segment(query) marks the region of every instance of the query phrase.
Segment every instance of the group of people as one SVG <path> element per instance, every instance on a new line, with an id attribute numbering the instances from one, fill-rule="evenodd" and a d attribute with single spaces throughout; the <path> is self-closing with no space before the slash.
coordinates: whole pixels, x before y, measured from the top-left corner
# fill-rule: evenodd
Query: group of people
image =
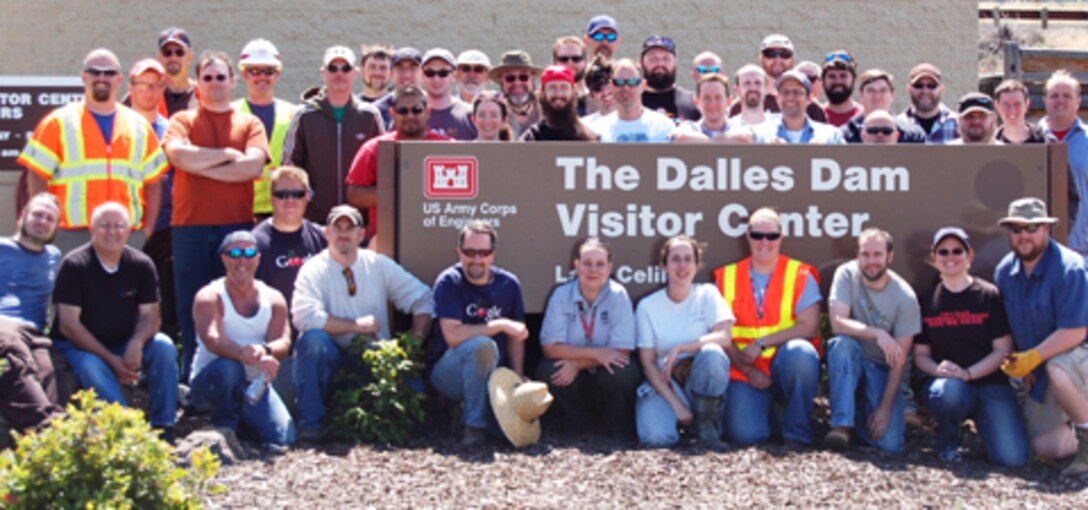
<path id="1" fill-rule="evenodd" d="M 175 27 L 160 33 L 157 55 L 132 66 L 123 100 L 121 63 L 110 50 L 95 49 L 83 61 L 85 100 L 59 108 L 42 120 L 18 160 L 27 170 L 27 201 L 15 236 L 0 243 L 0 296 L 2 417 L 17 430 L 34 429 L 59 414 L 66 391 L 59 375 L 70 369 L 80 385 L 123 404 L 122 386 L 145 380 L 150 392 L 149 421 L 170 440 L 178 405 L 210 411 L 214 425 L 242 430 L 269 447 L 320 439 L 335 371 L 352 364 L 344 348 L 358 335 L 389 338 L 388 303 L 411 317 L 411 333 L 429 338 L 428 378 L 437 392 L 463 404 L 464 443 L 484 442 L 494 421 L 488 406 L 488 378 L 500 365 L 547 382 L 566 426 L 583 430 L 599 410 L 609 432 L 650 445 L 673 445 L 687 431 L 712 448 L 780 439 L 812 445 L 811 411 L 820 380 L 821 356 L 827 360 L 833 426 L 823 443 L 840 450 L 856 441 L 894 452 L 903 446 L 905 390 L 912 367 L 928 384 L 917 395 L 939 423 L 938 452 L 943 460 L 959 459 L 959 423 L 972 416 L 995 464 L 1023 465 L 1029 450 L 1055 458 L 1077 453 L 1071 472 L 1088 472 L 1088 414 L 1083 343 L 1088 310 L 1081 300 L 1088 200 L 1071 208 L 1070 250 L 1050 239 L 1046 205 L 1032 198 L 1013 202 L 1005 220 L 1013 250 L 995 273 L 996 287 L 968 273 L 973 252 L 967 233 L 954 227 L 939 230 L 933 241 L 933 261 L 942 283 L 917 294 L 891 270 L 892 236 L 874 228 L 859 236 L 858 259 L 837 270 L 827 305 L 833 338 L 820 341 L 821 295 L 813 267 L 779 253 L 784 234 L 777 213 L 765 207 L 750 216 L 747 235 L 751 257 L 714 271 L 715 285 L 693 281 L 705 255 L 694 238 L 667 239 L 659 257 L 669 285 L 633 306 L 624 288 L 613 279 L 609 244 L 592 238 L 577 247 L 576 278 L 552 292 L 539 334 L 543 360 L 526 368 L 527 325 L 517 276 L 494 266 L 498 234 L 490 224 L 474 221 L 458 233 L 457 262 L 427 286 L 377 250 L 377 145 L 388 140 L 812 143 L 1022 143 L 1063 141 L 1068 145 L 1073 191 L 1088 190 L 1088 139 L 1077 115 L 1080 86 L 1071 74 L 1056 71 L 1046 85 L 1047 117 L 1036 126 L 1024 121 L 1028 89 L 1015 81 L 1001 84 L 992 98 L 975 92 L 962 98 L 955 113 L 941 103 L 942 71 L 924 62 L 909 72 L 910 108 L 893 117 L 894 77 L 879 68 L 860 73 L 849 51 L 832 51 L 821 65 L 796 61 L 791 39 L 776 33 L 763 39 L 757 63 L 740 67 L 731 83 L 716 54 L 702 51 L 693 60 L 694 92 L 677 85 L 677 47 L 668 36 L 646 38 L 638 59 L 619 58 L 619 24 L 607 15 L 591 19 L 583 35 L 558 38 L 548 67 L 535 67 L 525 50 L 507 51 L 495 67 L 484 52 L 365 45 L 360 58 L 346 45 L 327 48 L 321 62 L 322 85 L 303 92 L 299 106 L 275 96 L 283 66 L 276 46 L 261 38 L 244 45 L 237 64 L 223 52 L 207 51 L 195 62 L 190 35 Z M 1009 376 L 1026 391 L 1022 413 Z M 237 77 L 247 85 L 244 99 L 232 96 Z"/>

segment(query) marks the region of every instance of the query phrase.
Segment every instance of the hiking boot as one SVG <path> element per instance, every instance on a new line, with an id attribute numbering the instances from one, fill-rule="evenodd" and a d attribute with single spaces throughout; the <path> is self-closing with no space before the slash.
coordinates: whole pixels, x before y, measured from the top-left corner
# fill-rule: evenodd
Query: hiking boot
<path id="1" fill-rule="evenodd" d="M 486 430 L 466 426 L 464 429 L 464 434 L 460 444 L 464 447 L 471 448 L 481 446 L 487 441 L 487 434 Z"/>
<path id="2" fill-rule="evenodd" d="M 843 427 L 838 427 L 832 429 L 825 437 L 823 443 L 825 448 L 835 451 L 845 451 L 849 449 L 850 443 L 850 432 L 849 428 Z"/>
<path id="3" fill-rule="evenodd" d="M 719 426 L 720 416 L 719 412 L 721 399 L 699 396 L 695 396 L 693 400 L 693 411 L 699 442 L 702 446 L 714 451 L 723 451 L 728 447 L 720 438 Z"/>
<path id="4" fill-rule="evenodd" d="M 1078 441 L 1078 448 L 1073 460 L 1066 468 L 1062 470 L 1061 475 L 1067 477 L 1079 476 L 1088 472 L 1088 429 L 1075 427 L 1076 436 Z"/>
<path id="5" fill-rule="evenodd" d="M 962 457 L 960 453 L 958 448 L 951 449 L 939 452 L 938 456 L 940 461 L 944 463 L 955 464 L 962 462 Z"/>
<path id="6" fill-rule="evenodd" d="M 158 433 L 160 439 L 166 442 L 172 446 L 176 446 L 174 431 L 173 426 L 154 426 L 153 430 Z"/>

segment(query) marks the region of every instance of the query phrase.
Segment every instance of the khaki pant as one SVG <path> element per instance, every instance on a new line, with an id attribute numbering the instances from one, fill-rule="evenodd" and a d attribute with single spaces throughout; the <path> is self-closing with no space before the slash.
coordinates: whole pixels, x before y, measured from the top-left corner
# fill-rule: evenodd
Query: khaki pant
<path id="1" fill-rule="evenodd" d="M 1070 421 L 1069 417 L 1059 405 L 1053 392 L 1053 386 L 1048 386 L 1043 403 L 1038 402 L 1028 397 L 1023 398 L 1022 405 L 1029 438 L 1034 439 Z M 1088 398 L 1088 344 L 1082 342 L 1080 346 L 1052 358 L 1045 363 L 1054 365 L 1063 370 L 1073 382 L 1083 397 Z"/>

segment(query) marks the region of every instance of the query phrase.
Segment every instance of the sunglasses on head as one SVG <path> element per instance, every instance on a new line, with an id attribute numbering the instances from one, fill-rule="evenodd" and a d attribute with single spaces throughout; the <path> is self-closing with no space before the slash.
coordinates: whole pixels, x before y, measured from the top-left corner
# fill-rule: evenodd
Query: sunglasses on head
<path id="1" fill-rule="evenodd" d="M 825 57 L 824 63 L 829 63 L 837 60 L 842 61 L 848 63 L 853 63 L 854 61 L 852 57 L 848 54 L 844 52 L 837 52 L 829 54 Z"/>
<path id="2" fill-rule="evenodd" d="M 93 77 L 103 77 L 112 78 L 119 75 L 119 71 L 115 69 L 107 69 L 89 68 L 84 70 L 85 73 Z"/>
<path id="3" fill-rule="evenodd" d="M 581 55 L 561 55 L 555 57 L 555 61 L 562 63 L 579 63 L 584 61 L 585 57 Z"/>
<path id="4" fill-rule="evenodd" d="M 591 35 L 592 39 L 597 42 L 601 42 L 606 40 L 609 42 L 615 42 L 618 38 L 618 34 L 614 33 L 605 33 L 600 31 Z"/>
<path id="5" fill-rule="evenodd" d="M 336 73 L 338 72 L 343 73 L 347 73 L 353 70 L 353 66 L 350 64 L 344 64 L 338 65 L 331 63 L 326 66 L 327 72 L 332 73 Z"/>
<path id="6" fill-rule="evenodd" d="M 342 273 L 346 281 L 348 293 L 350 297 L 354 297 L 357 291 L 357 287 L 354 275 L 352 269 L 349 267 L 345 267 Z"/>
<path id="7" fill-rule="evenodd" d="M 517 81 L 526 82 L 530 81 L 531 76 L 528 74 L 506 74 L 503 79 L 508 83 L 512 83 Z"/>
<path id="8" fill-rule="evenodd" d="M 887 136 L 891 135 L 895 132 L 895 128 L 883 126 L 871 126 L 865 128 L 866 133 L 872 135 L 882 135 Z"/>
<path id="9" fill-rule="evenodd" d="M 926 89 L 930 90 L 934 90 L 938 88 L 939 84 L 932 82 L 916 82 L 911 84 L 911 87 L 918 90 Z"/>
<path id="10" fill-rule="evenodd" d="M 270 67 L 265 68 L 253 67 L 249 67 L 246 69 L 246 73 L 252 76 L 272 76 L 276 75 L 279 71 L 277 69 Z"/>
<path id="11" fill-rule="evenodd" d="M 779 232 L 761 232 L 749 231 L 748 234 L 749 238 L 756 241 L 765 240 L 772 241 L 776 241 L 781 238 L 782 234 Z"/>
<path id="12" fill-rule="evenodd" d="M 488 68 L 482 65 L 462 65 L 457 68 L 463 73 L 469 73 L 482 74 L 487 72 Z"/>
<path id="13" fill-rule="evenodd" d="M 943 248 L 936 250 L 937 255 L 942 256 L 947 256 L 952 255 L 959 256 L 964 254 L 965 250 L 962 248 L 956 247 L 958 248 L 947 249 Z"/>
<path id="14" fill-rule="evenodd" d="M 306 197 L 307 193 L 306 190 L 297 189 L 295 190 L 276 190 L 272 191 L 272 196 L 278 199 L 284 200 L 289 199 L 296 199 L 300 200 Z"/>
<path id="15" fill-rule="evenodd" d="M 255 258 L 258 254 L 257 249 L 252 247 L 248 248 L 239 248 L 235 247 L 237 248 L 232 248 L 226 251 L 227 256 L 232 259 L 238 259 L 242 258 L 251 259 Z"/>
<path id="16" fill-rule="evenodd" d="M 612 78 L 611 82 L 614 86 L 619 87 L 623 87 L 627 86 L 631 87 L 635 87 L 640 85 L 643 79 L 639 77 L 629 78 L 625 79 L 621 78 Z"/>
<path id="17" fill-rule="evenodd" d="M 394 112 L 399 115 L 421 115 L 425 111 L 425 107 L 418 105 L 414 105 L 410 107 L 406 106 L 399 106 L 393 108 Z"/>
<path id="18" fill-rule="evenodd" d="M 494 248 L 484 249 L 461 248 L 461 253 L 467 258 L 472 259 L 477 257 L 484 258 L 488 257 L 494 252 Z"/>
<path id="19" fill-rule="evenodd" d="M 223 82 L 227 80 L 227 75 L 223 74 L 218 74 L 214 75 L 208 74 L 201 77 L 202 81 L 206 82 L 210 82 L 214 81 Z"/>
<path id="20" fill-rule="evenodd" d="M 789 50 L 785 49 L 766 49 L 762 51 L 762 55 L 766 58 L 788 59 L 793 57 L 793 52 Z"/>
<path id="21" fill-rule="evenodd" d="M 1023 226 L 1019 225 L 1008 225 L 1007 228 L 1011 233 L 1016 234 L 1020 234 L 1025 232 L 1030 233 L 1035 233 L 1041 228 L 1042 224 L 1031 224 Z"/>
<path id="22" fill-rule="evenodd" d="M 183 48 L 173 48 L 175 49 L 167 48 L 160 49 L 160 54 L 164 57 L 168 58 L 173 57 L 184 57 L 188 52 Z"/>
<path id="23" fill-rule="evenodd" d="M 442 68 L 444 69 L 430 69 L 423 69 L 423 75 L 428 78 L 432 78 L 436 76 L 440 78 L 446 78 L 453 72 L 452 69 Z"/>
<path id="24" fill-rule="evenodd" d="M 701 65 L 696 67 L 695 69 L 698 74 L 719 73 L 721 72 L 721 66 L 703 66 Z"/>

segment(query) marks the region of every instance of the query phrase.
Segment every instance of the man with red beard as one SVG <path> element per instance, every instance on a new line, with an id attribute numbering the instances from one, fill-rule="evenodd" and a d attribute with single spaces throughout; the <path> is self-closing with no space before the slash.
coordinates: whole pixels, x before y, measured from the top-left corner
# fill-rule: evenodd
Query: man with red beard
<path id="1" fill-rule="evenodd" d="M 520 141 L 597 141 L 598 136 L 584 125 L 577 114 L 573 72 L 569 67 L 554 65 L 545 69 L 541 78 L 542 87 L 539 102 L 543 116 L 541 120 L 528 128 L 520 137 Z"/>
<path id="2" fill-rule="evenodd" d="M 836 127 L 840 127 L 848 122 L 854 117 L 864 112 L 863 106 L 854 101 L 852 95 L 854 91 L 856 76 L 856 60 L 845 50 L 838 50 L 828 54 L 824 60 L 821 79 L 828 103 L 823 109 L 828 123 Z"/>
<path id="3" fill-rule="evenodd" d="M 676 85 L 676 47 L 672 38 L 661 36 L 652 36 L 644 41 L 639 65 L 643 71 L 647 86 L 642 95 L 642 104 L 648 109 L 664 114 L 676 123 L 686 120 L 699 120 L 701 115 L 694 105 L 694 93 Z"/>

